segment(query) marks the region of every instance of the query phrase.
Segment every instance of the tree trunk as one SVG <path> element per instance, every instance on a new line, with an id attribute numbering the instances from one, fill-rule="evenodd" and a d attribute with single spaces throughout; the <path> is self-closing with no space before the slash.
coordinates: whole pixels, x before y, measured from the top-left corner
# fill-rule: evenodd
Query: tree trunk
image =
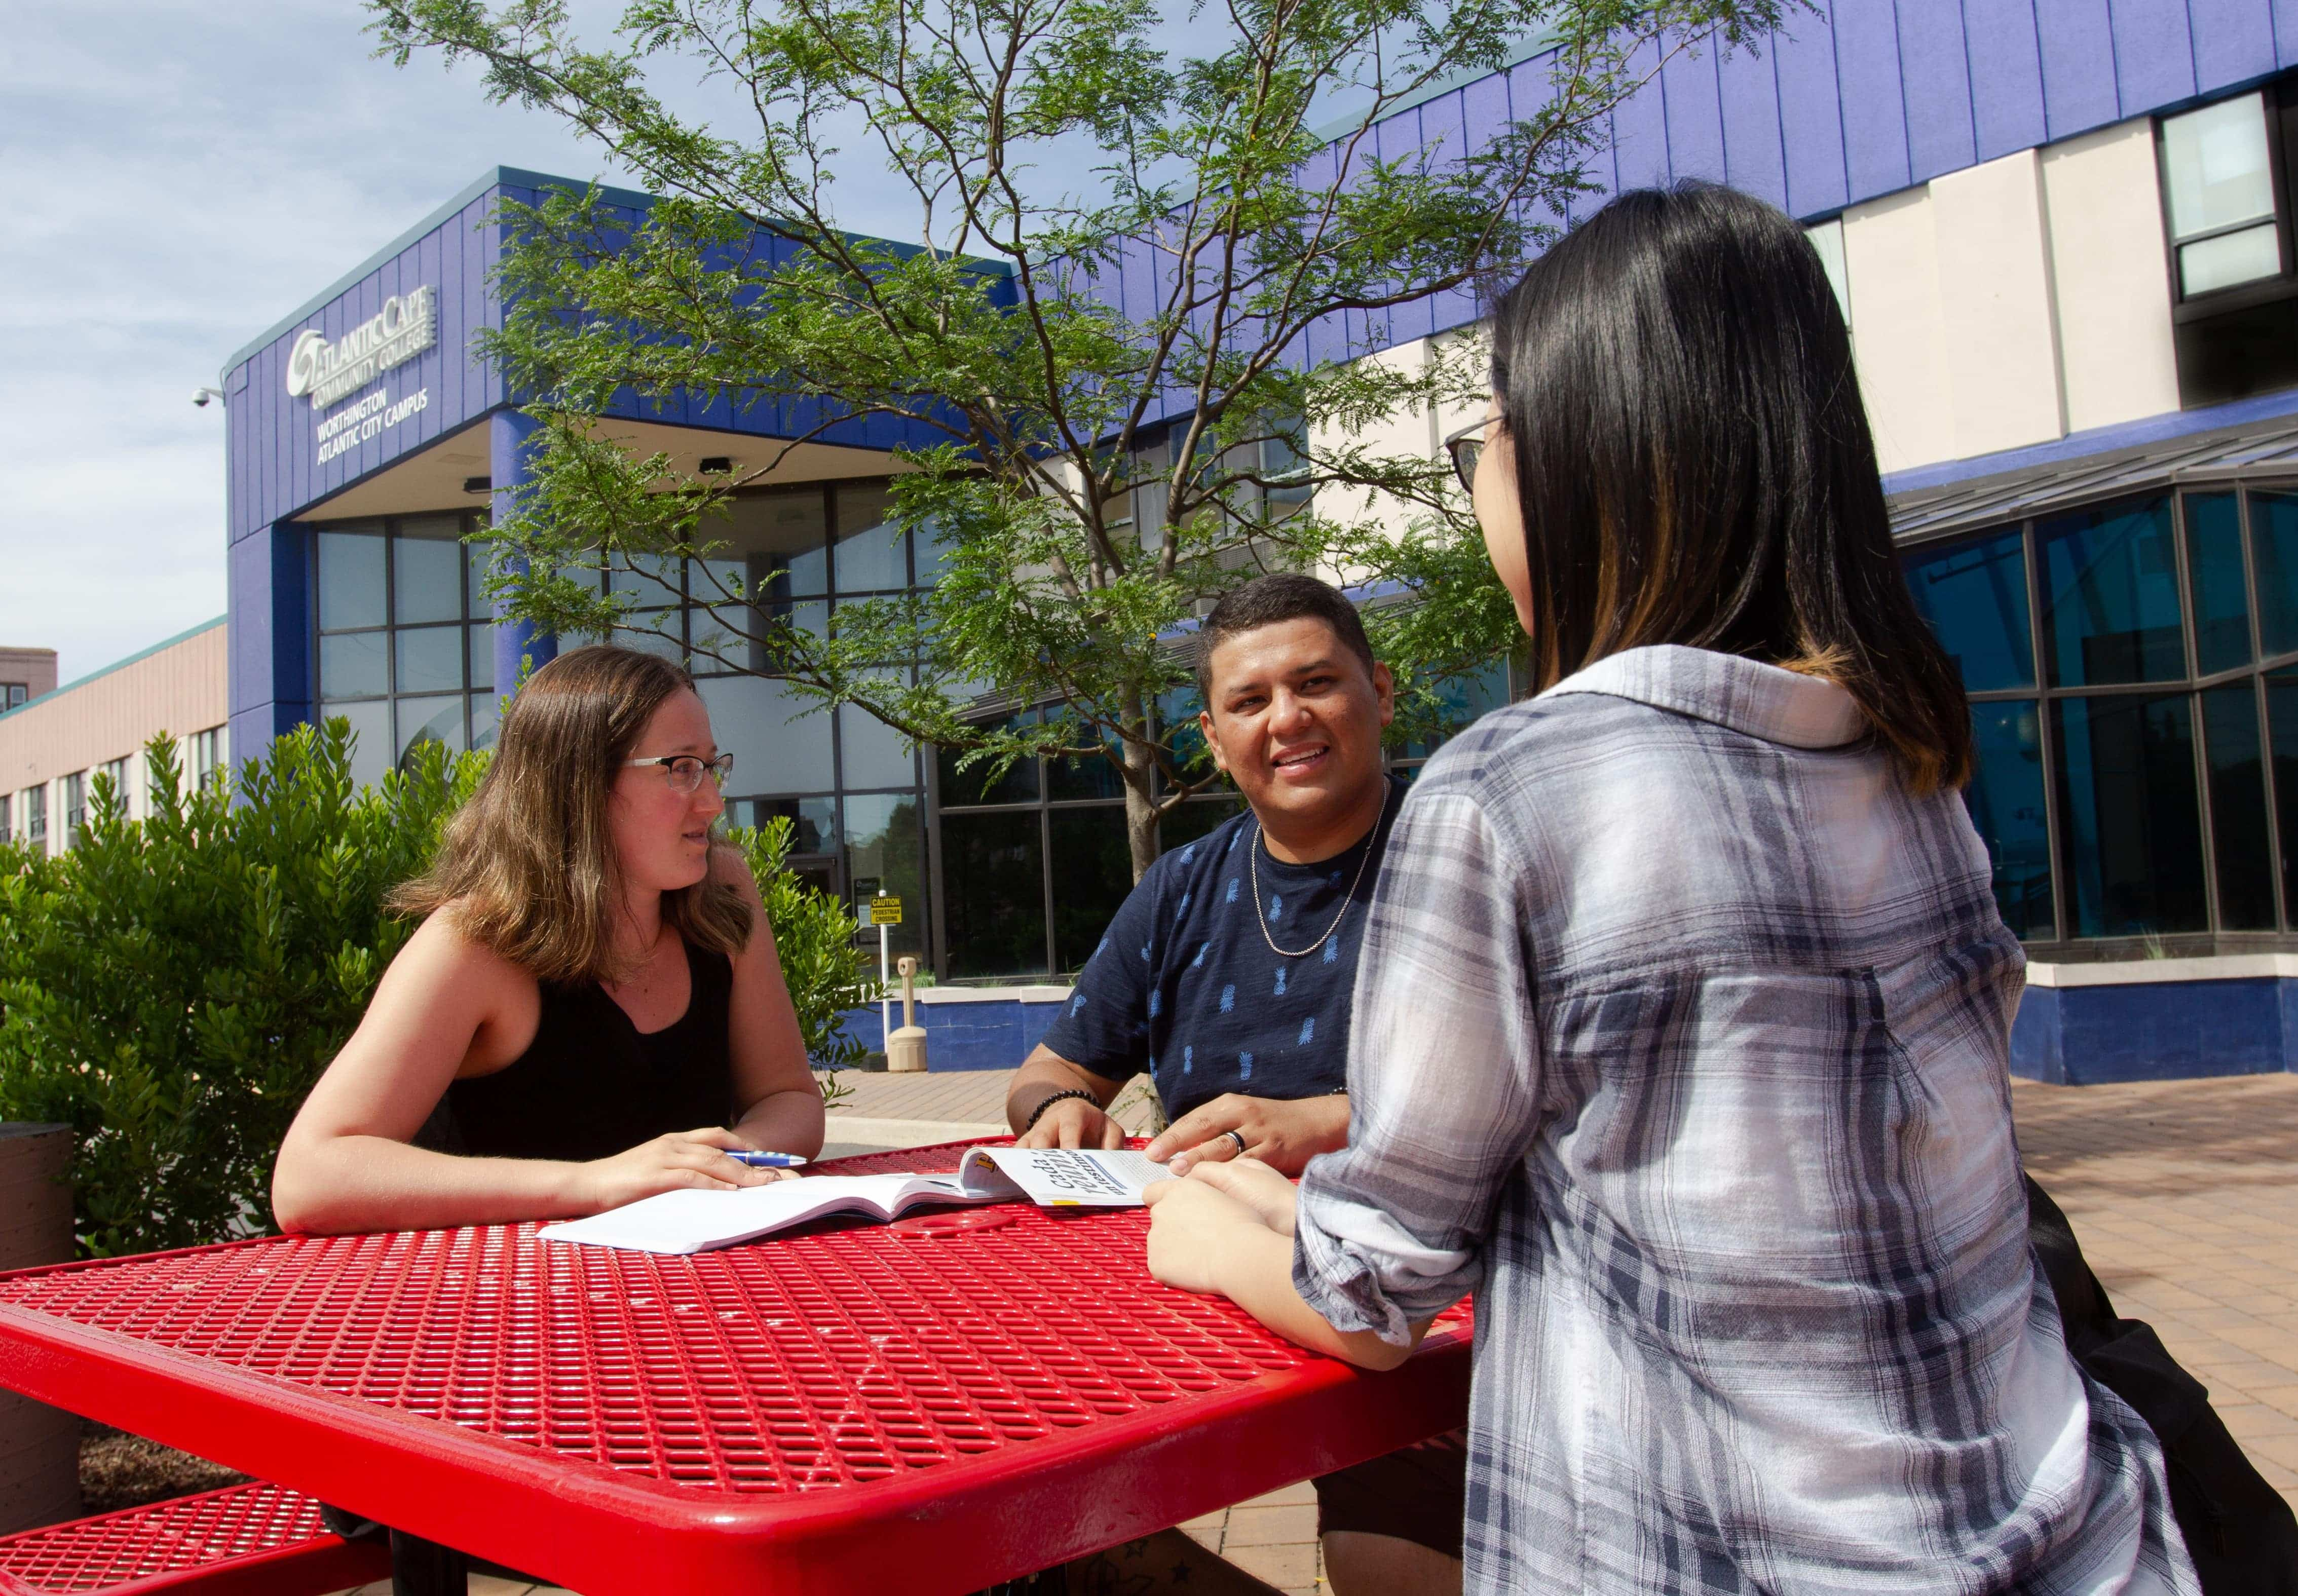
<path id="1" fill-rule="evenodd" d="M 1140 743 L 1129 740 L 1123 744 L 1120 771 L 1125 786 L 1127 827 L 1134 881 L 1137 883 L 1159 855 L 1159 840 L 1156 796 L 1154 792 L 1155 766 L 1149 750 Z"/>

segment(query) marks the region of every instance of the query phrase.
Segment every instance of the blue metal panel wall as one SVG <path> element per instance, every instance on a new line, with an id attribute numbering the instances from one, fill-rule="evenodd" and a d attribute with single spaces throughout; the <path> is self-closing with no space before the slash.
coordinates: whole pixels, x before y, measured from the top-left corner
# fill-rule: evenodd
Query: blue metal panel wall
<path id="1" fill-rule="evenodd" d="M 1610 118 L 1608 147 L 1593 162 L 1600 191 L 1574 203 L 1572 220 L 1585 216 L 1619 188 L 1699 178 L 1731 183 L 1808 220 L 2001 156 L 2240 88 L 2298 64 L 2297 0 L 1846 0 L 1795 20 L 1753 51 L 1646 59 L 1651 79 Z M 1400 112 L 1377 129 L 1376 148 L 1387 159 L 1428 146 L 1459 152 L 1484 140 L 1505 119 L 1527 117 L 1547 96 L 1550 59 L 1541 55 Z M 1311 330 L 1305 341 L 1308 359 L 1343 359 L 1475 320 L 1479 310 L 1464 294 L 1448 294 L 1376 319 L 1355 315 Z M 1128 253 L 1101 276 L 1098 293 L 1130 309 L 1155 299 L 1160 262 Z M 1335 181 L 1329 152 L 1311 170 L 1311 182 Z"/>

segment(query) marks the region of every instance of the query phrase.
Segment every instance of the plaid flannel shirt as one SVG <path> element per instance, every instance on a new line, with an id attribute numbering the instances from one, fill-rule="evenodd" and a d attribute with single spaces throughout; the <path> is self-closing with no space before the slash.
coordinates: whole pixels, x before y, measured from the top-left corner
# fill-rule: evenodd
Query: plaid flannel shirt
<path id="1" fill-rule="evenodd" d="M 2139 1418 L 2071 1362 L 2046 1283 L 2032 1264 L 2007 1089 L 2007 1032 L 2023 981 L 2023 955 L 1993 907 L 1987 856 L 1955 793 L 1910 797 L 1841 688 L 1736 657 L 1666 646 L 1625 651 L 1454 738 L 1426 768 L 1404 806 L 1371 906 L 1354 999 L 1352 1145 L 1311 1162 L 1301 1187 L 1294 1281 L 1339 1328 L 1373 1328 L 1390 1340 L 1472 1289 L 1478 1294 L 1466 1540 L 1467 1590 L 1550 1592 L 2152 1592 L 2197 1589 L 2169 1503 L 2159 1446 Z"/>

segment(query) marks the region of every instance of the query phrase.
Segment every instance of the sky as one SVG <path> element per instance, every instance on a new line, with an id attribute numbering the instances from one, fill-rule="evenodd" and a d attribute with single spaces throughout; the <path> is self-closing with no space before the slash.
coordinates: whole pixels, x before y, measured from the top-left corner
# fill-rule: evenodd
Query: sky
<path id="1" fill-rule="evenodd" d="M 194 408 L 194 388 L 216 385 L 226 359 L 496 164 L 626 182 L 599 151 L 544 114 L 487 104 L 475 72 L 419 58 L 403 71 L 374 56 L 360 0 L 15 0 L 0 45 L 0 176 L 6 218 L 0 244 L 0 645 L 54 647 L 65 682 L 223 613 L 226 605 L 222 407 Z"/>

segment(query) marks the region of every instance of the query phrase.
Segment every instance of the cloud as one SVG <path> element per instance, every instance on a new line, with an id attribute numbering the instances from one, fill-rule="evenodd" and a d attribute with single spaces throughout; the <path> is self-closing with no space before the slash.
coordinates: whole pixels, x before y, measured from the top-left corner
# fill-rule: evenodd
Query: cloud
<path id="1" fill-rule="evenodd" d="M 222 612 L 225 603 L 223 427 L 219 409 L 188 402 L 231 354 L 496 163 L 582 177 L 616 176 L 591 148 L 545 116 L 486 103 L 475 75 L 420 61 L 402 71 L 374 57 L 357 0 L 269 0 L 253 6 L 118 0 L 52 0 L 11 9 L 9 48 L 0 54 L 0 96 L 12 109 L 0 135 L 0 176 L 9 224 L 0 234 L 0 476 L 10 487 L 0 505 L 0 642 L 55 647 L 67 681 Z"/>

